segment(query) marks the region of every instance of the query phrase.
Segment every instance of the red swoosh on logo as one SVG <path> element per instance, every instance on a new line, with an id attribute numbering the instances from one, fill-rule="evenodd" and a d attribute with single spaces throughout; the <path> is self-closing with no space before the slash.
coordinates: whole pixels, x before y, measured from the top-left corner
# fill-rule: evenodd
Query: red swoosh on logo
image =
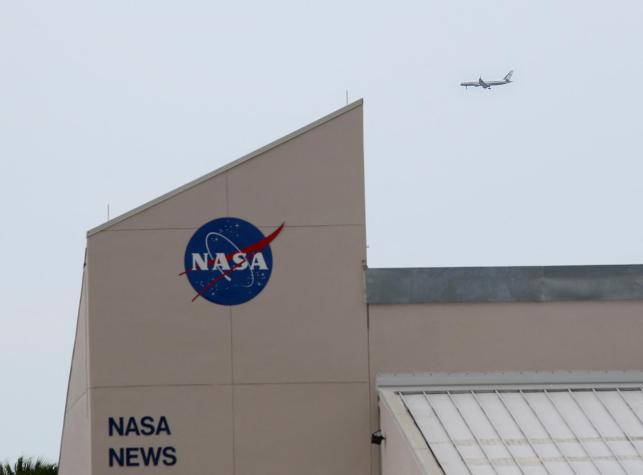
<path id="1" fill-rule="evenodd" d="M 254 255 L 262 250 L 272 242 L 281 232 L 285 225 L 285 221 L 274 231 L 263 239 L 242 249 L 241 252 L 250 256 Z M 211 281 L 199 292 L 191 299 L 194 301 L 223 278 L 228 275 L 245 262 L 240 263 L 236 264 L 228 270 L 222 273 Z M 233 255 L 239 253 L 236 251 L 226 254 L 226 259 L 231 259 Z M 187 269 L 178 275 L 183 275 L 192 271 L 192 269 Z M 208 260 L 208 265 L 212 265 L 214 263 L 214 259 Z"/>

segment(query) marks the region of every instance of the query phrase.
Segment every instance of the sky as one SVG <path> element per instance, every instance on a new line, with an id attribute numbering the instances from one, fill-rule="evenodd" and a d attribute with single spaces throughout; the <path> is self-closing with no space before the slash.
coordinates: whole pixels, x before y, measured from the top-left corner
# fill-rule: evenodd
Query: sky
<path id="1" fill-rule="evenodd" d="M 415 267 L 643 263 L 643 224 L 640 215 L 643 138 L 643 54 L 643 2 L 581 0 L 337 1 L 312 2 L 289 0 L 231 2 L 188 0 L 86 1 L 0 0 L 0 257 L 5 269 L 0 278 L 0 375 L 0 461 L 26 454 L 57 460 L 77 312 L 86 231 L 106 220 L 108 203 L 112 218 L 256 149 L 345 105 L 346 100 L 364 99 L 368 262 L 370 267 Z M 460 81 L 501 78 L 514 68 L 513 84 L 489 90 L 460 88 Z"/>

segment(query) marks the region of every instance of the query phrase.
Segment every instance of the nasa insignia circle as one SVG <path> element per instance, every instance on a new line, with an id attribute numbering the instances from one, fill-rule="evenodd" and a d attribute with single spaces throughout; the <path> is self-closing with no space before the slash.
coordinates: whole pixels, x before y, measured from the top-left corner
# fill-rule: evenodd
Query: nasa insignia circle
<path id="1" fill-rule="evenodd" d="M 254 298 L 267 286 L 272 270 L 272 255 L 268 240 L 259 229 L 247 221 L 233 217 L 226 217 L 213 220 L 200 227 L 194 234 L 187 245 L 184 258 L 185 274 L 198 296 L 217 304 L 230 306 L 242 304 Z"/>

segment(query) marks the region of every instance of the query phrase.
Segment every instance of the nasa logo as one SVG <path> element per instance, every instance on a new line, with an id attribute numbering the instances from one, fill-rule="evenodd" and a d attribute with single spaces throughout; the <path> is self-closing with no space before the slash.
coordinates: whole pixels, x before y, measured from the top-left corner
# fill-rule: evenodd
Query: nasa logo
<path id="1" fill-rule="evenodd" d="M 266 286 L 269 280 L 273 266 L 270 244 L 284 228 L 284 222 L 266 238 L 258 228 L 244 220 L 232 217 L 214 219 L 197 230 L 189 241 L 185 251 L 184 262 L 184 271 L 180 275 L 186 275 L 190 283 L 197 293 L 192 300 L 202 297 L 214 303 L 222 305 L 239 305 L 256 297 Z"/>

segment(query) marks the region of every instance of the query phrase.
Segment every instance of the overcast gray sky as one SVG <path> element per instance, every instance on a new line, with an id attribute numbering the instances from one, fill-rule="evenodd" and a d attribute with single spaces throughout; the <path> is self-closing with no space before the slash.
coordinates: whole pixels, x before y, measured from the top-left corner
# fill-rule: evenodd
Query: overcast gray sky
<path id="1" fill-rule="evenodd" d="M 643 263 L 643 225 L 640 218 L 643 124 L 643 2 L 582 0 L 341 1 L 310 2 L 290 0 L 231 2 L 187 0 L 86 1 L 0 1 L 0 250 L 2 263 L 0 317 L 0 460 L 25 453 L 57 459 L 79 293 L 86 230 L 105 221 L 107 202 L 115 216 L 210 171 L 344 105 L 346 88 L 351 99 L 365 98 L 365 146 L 369 263 L 370 267 Z M 501 77 L 513 68 L 515 83 L 491 91 L 459 88 L 459 81 Z"/>

